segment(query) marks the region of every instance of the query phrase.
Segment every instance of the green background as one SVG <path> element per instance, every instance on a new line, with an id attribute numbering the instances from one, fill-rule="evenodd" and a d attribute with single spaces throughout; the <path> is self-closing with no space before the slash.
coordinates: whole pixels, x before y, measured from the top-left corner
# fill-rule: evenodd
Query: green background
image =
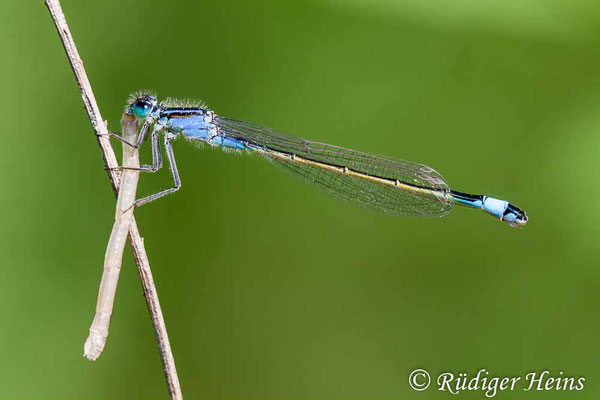
<path id="1" fill-rule="evenodd" d="M 135 211 L 158 286 L 184 394 L 189 399 L 441 399 L 451 396 L 432 387 L 421 393 L 410 389 L 407 378 L 414 368 L 426 368 L 434 376 L 445 371 L 474 373 L 482 367 L 499 376 L 519 376 L 543 370 L 587 379 L 583 392 L 503 392 L 496 398 L 591 399 L 600 396 L 599 248 L 600 220 L 600 5 L 596 0 L 528 1 L 476 0 L 226 1 L 62 1 L 104 117 L 115 131 L 128 93 L 150 87 L 160 96 L 201 98 L 220 114 L 257 122 L 310 139 L 422 162 L 440 171 L 454 189 L 504 198 L 529 211 L 530 223 L 518 231 L 480 212 L 460 208 L 443 219 L 411 219 L 380 215 L 340 203 L 297 182 L 260 159 L 174 143 L 184 187 L 178 194 Z M 113 221 L 114 199 L 72 73 L 45 6 L 38 1 L 5 1 L 0 32 L 1 131 L 0 162 L 2 174 L 0 257 L 0 399 L 163 399 L 167 394 L 153 333 L 130 251 L 126 250 L 109 340 L 102 358 L 93 363 L 82 358 L 83 345 L 93 314 L 105 247 Z M 141 177 L 140 194 L 170 186 L 168 171 Z M 480 391 L 455 396 L 462 399 L 484 398 Z"/>

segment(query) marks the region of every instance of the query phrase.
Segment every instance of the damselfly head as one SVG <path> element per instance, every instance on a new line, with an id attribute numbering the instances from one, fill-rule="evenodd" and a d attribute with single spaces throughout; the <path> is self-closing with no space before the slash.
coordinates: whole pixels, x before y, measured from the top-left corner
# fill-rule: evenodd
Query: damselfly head
<path id="1" fill-rule="evenodd" d="M 131 103 L 128 111 L 140 119 L 144 119 L 151 115 L 152 112 L 156 106 L 157 102 L 156 98 L 147 94 L 143 94 L 136 97 Z"/>

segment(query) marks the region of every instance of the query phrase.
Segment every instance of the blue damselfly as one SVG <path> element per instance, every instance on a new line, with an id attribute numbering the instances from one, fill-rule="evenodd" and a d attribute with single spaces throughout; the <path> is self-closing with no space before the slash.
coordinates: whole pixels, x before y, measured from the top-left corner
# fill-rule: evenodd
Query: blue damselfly
<path id="1" fill-rule="evenodd" d="M 472 195 L 451 190 L 442 176 L 432 168 L 419 163 L 367 153 L 303 139 L 256 124 L 220 116 L 202 104 L 192 101 L 166 100 L 159 104 L 153 95 L 139 93 L 131 96 L 125 111 L 145 121 L 135 143 L 125 142 L 135 147 L 139 147 L 151 129 L 150 137 L 152 145 L 153 165 L 141 166 L 140 171 L 154 172 L 162 167 L 162 159 L 159 143 L 159 133 L 164 132 L 164 144 L 175 184 L 172 188 L 147 196 L 136 201 L 137 207 L 180 189 L 181 185 L 171 144 L 172 140 L 179 137 L 202 142 L 225 149 L 258 154 L 299 179 L 319 188 L 339 199 L 371 210 L 395 215 L 425 217 L 443 216 L 450 212 L 454 204 L 483 210 L 513 227 L 521 227 L 529 219 L 524 211 L 508 202 L 483 195 Z M 112 134 L 123 141 L 118 135 Z"/>

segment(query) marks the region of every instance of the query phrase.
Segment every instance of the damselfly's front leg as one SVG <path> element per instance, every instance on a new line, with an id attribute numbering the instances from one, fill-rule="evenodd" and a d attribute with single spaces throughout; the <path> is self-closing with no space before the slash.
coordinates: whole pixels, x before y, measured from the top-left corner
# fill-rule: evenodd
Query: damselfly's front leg
<path id="1" fill-rule="evenodd" d="M 163 164 L 162 159 L 162 154 L 160 150 L 159 139 L 159 134 L 162 127 L 155 127 L 151 135 L 151 139 L 152 161 L 153 161 L 152 165 L 142 165 L 138 168 L 121 166 L 114 168 L 120 170 L 134 170 L 142 172 L 148 172 L 153 173 L 157 171 L 162 168 Z M 142 138 L 146 135 L 141 131 L 139 136 L 138 134 L 138 142 L 140 137 Z M 139 148 L 135 146 L 131 145 L 133 148 Z"/>
<path id="2" fill-rule="evenodd" d="M 136 140 L 135 144 L 133 144 L 115 132 L 108 132 L 110 136 L 111 136 L 128 145 L 133 148 L 138 149 L 141 145 L 141 144 L 144 140 L 147 134 L 147 132 L 151 123 L 151 121 L 147 120 L 143 125 L 136 139 Z"/>
<path id="3" fill-rule="evenodd" d="M 174 155 L 169 136 L 168 134 L 165 134 L 164 141 L 164 145 L 166 150 L 171 172 L 174 183 L 174 187 L 152 194 L 136 200 L 135 205 L 137 207 L 148 203 L 158 199 L 176 191 L 180 189 L 181 185 L 181 181 L 178 172 Z"/>

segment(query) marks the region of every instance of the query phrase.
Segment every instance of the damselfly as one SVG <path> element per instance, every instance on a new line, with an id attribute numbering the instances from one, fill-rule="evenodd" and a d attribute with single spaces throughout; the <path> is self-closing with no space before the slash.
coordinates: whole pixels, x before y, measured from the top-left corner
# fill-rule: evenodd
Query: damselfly
<path id="1" fill-rule="evenodd" d="M 220 116 L 202 104 L 190 101 L 167 100 L 159 104 L 152 95 L 140 93 L 132 96 L 128 102 L 125 112 L 145 121 L 135 143 L 128 142 L 114 133 L 117 138 L 134 147 L 139 147 L 152 127 L 151 137 L 153 164 L 140 167 L 140 171 L 155 172 L 163 166 L 159 140 L 160 133 L 164 132 L 164 143 L 174 182 L 174 187 L 136 200 L 136 207 L 178 190 L 181 186 L 171 143 L 173 139 L 180 137 L 235 151 L 256 153 L 296 177 L 321 189 L 339 199 L 374 211 L 403 216 L 430 217 L 443 216 L 450 212 L 454 204 L 482 210 L 514 227 L 521 227 L 529 219 L 524 211 L 508 202 L 483 195 L 472 195 L 451 190 L 442 176 L 432 168 L 418 163 L 367 153 L 303 139 L 256 124 Z"/>

